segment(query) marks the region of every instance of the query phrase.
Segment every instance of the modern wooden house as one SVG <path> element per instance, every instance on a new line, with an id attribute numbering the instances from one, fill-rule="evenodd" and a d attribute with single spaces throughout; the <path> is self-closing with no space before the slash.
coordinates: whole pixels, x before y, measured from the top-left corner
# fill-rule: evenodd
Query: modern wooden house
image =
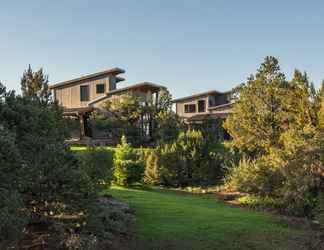
<path id="1" fill-rule="evenodd" d="M 215 90 L 201 93 L 172 100 L 176 107 L 176 113 L 187 123 L 198 121 L 202 121 L 208 118 L 224 118 L 233 111 L 231 109 L 234 101 L 232 91 L 220 92 Z"/>
<path id="2" fill-rule="evenodd" d="M 93 111 L 102 109 L 101 105 L 109 98 L 113 96 L 119 95 L 127 92 L 131 92 L 143 97 L 147 101 L 158 98 L 158 93 L 163 86 L 148 82 L 138 83 L 127 87 L 117 88 L 118 83 L 125 79 L 118 75 L 125 73 L 124 69 L 116 68 L 107 70 L 73 79 L 54 84 L 50 86 L 54 100 L 58 102 L 64 109 L 64 115 L 77 118 L 80 122 L 80 137 L 89 136 L 87 121 L 89 116 Z"/>
<path id="3" fill-rule="evenodd" d="M 199 126 L 207 121 L 212 121 L 212 130 L 216 131 L 219 135 L 219 137 L 224 137 L 225 133 L 222 128 L 220 128 L 222 122 L 232 111 L 232 107 L 234 102 L 233 91 L 221 92 L 214 90 L 188 96 L 172 100 L 175 105 L 177 115 L 187 124 L 191 127 Z"/>

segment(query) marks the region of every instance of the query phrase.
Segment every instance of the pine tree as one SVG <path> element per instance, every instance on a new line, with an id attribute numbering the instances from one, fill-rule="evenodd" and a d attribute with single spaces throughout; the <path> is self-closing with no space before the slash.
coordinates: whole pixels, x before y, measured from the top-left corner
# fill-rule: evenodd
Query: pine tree
<path id="1" fill-rule="evenodd" d="M 317 115 L 318 121 L 318 126 L 320 130 L 324 130 L 324 79 L 323 81 L 320 90 L 318 92 L 316 100 Z"/>
<path id="2" fill-rule="evenodd" d="M 289 83 L 290 87 L 290 91 L 287 92 L 285 100 L 285 107 L 284 111 L 287 117 L 289 116 L 289 121 L 290 125 L 298 126 L 299 129 L 303 129 L 304 127 L 316 125 L 316 113 L 314 107 L 314 101 L 315 97 L 313 88 L 309 81 L 306 71 L 303 75 L 299 70 L 295 70 L 293 78 Z"/>
<path id="3" fill-rule="evenodd" d="M 44 74 L 43 70 L 41 67 L 38 71 L 34 72 L 31 67 L 30 64 L 27 69 L 24 73 L 21 79 L 21 88 L 23 96 L 26 97 L 30 98 L 34 100 L 38 100 L 42 103 L 48 103 L 50 99 L 50 92 L 48 86 L 48 76 Z"/>
<path id="4" fill-rule="evenodd" d="M 306 73 L 295 70 L 292 80 L 287 81 L 279 69 L 278 60 L 269 56 L 261 66 L 256 75 L 249 78 L 247 83 L 243 84 L 239 90 L 239 99 L 235 105 L 233 115 L 226 120 L 225 125 L 232 137 L 235 146 L 246 151 L 262 165 L 262 170 L 254 173 L 252 164 L 248 164 L 243 173 L 239 171 L 235 181 L 241 182 L 240 178 L 245 174 L 255 182 L 260 182 L 257 189 L 259 193 L 264 192 L 264 184 L 271 188 L 271 194 L 282 203 L 286 205 L 288 211 L 295 214 L 304 215 L 309 214 L 315 205 L 316 196 L 320 190 L 323 177 L 323 146 L 321 133 L 318 133 L 317 124 L 324 124 L 324 100 L 322 94 L 316 95 Z M 245 186 L 249 183 L 242 183 L 239 184 Z"/>
<path id="5" fill-rule="evenodd" d="M 233 138 L 234 145 L 241 150 L 253 153 L 262 154 L 269 151 L 269 149 L 277 144 L 281 133 L 284 128 L 282 126 L 282 119 L 283 103 L 289 87 L 284 75 L 281 71 L 277 59 L 273 57 L 266 57 L 255 75 L 251 75 L 246 82 L 241 85 L 238 89 L 239 98 L 234 107 L 233 114 L 225 121 L 224 126 Z"/>

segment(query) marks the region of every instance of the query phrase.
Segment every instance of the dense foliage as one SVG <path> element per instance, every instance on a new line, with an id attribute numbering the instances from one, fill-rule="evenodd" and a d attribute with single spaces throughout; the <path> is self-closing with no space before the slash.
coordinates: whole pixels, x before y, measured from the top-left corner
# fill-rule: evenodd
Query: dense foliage
<path id="1" fill-rule="evenodd" d="M 161 145 L 151 152 L 147 159 L 144 181 L 147 183 L 174 186 L 203 185 L 215 183 L 218 179 L 222 177 L 223 171 L 222 158 L 215 146 L 208 139 L 204 138 L 200 131 L 189 130 L 180 134 L 175 142 Z"/>
<path id="2" fill-rule="evenodd" d="M 45 103 L 48 103 L 50 99 L 50 92 L 48 86 L 48 76 L 44 74 L 42 67 L 41 69 L 40 69 L 36 72 L 33 71 L 30 65 L 29 65 L 28 69 L 25 71 L 21 79 L 21 89 L 23 96 Z"/>
<path id="3" fill-rule="evenodd" d="M 98 193 L 106 186 L 110 184 L 111 179 L 112 159 L 99 150 L 93 150 L 79 158 L 74 155 L 65 144 L 65 140 L 69 134 L 67 120 L 63 118 L 62 110 L 57 104 L 50 101 L 49 94 L 43 93 L 44 86 L 39 88 L 43 84 L 47 84 L 47 78 L 39 73 L 34 73 L 28 70 L 22 80 L 23 96 L 17 96 L 14 92 L 6 91 L 5 87 L 0 84 L 0 248 L 13 247 L 19 239 L 20 234 L 23 238 L 33 228 L 38 227 L 50 231 L 59 238 L 59 242 L 63 244 L 68 236 L 76 234 L 87 238 L 90 234 L 99 239 L 110 235 L 112 224 L 116 224 L 119 219 L 114 217 L 116 213 L 103 204 L 98 204 Z M 92 232 L 94 220 L 98 226 L 97 230 Z M 29 86 L 38 86 L 33 89 Z"/>
<path id="4" fill-rule="evenodd" d="M 79 162 L 88 174 L 95 182 L 99 184 L 110 185 L 112 181 L 113 173 L 113 168 L 114 154 L 113 150 L 108 149 L 99 147 L 89 146 L 86 150 L 80 151 L 75 153 Z"/>
<path id="5" fill-rule="evenodd" d="M 228 185 L 235 189 L 257 195 L 268 195 L 284 206 L 288 212 L 296 214 L 311 214 L 312 209 L 317 205 L 317 198 L 322 189 L 324 168 L 323 161 L 324 150 L 321 123 L 323 104 L 322 91 L 316 92 L 312 84 L 310 84 L 307 75 L 295 70 L 292 80 L 288 81 L 285 76 L 280 70 L 277 59 L 268 56 L 254 76 L 249 77 L 248 81 L 238 88 L 238 94 L 239 98 L 234 106 L 233 114 L 226 121 L 224 126 L 229 132 L 233 139 L 233 146 L 246 156 L 229 174 L 227 178 Z"/>
<path id="6" fill-rule="evenodd" d="M 126 137 L 124 135 L 121 140 L 121 144 L 117 146 L 114 159 L 114 180 L 117 185 L 126 186 L 133 183 L 141 181 L 143 176 L 144 170 L 144 166 L 141 162 L 139 152 L 134 149 L 127 141 Z"/>
<path id="7" fill-rule="evenodd" d="M 135 146 L 139 146 L 145 144 L 170 141 L 176 138 L 179 132 L 180 126 L 180 121 L 176 114 L 171 109 L 172 104 L 171 100 L 171 96 L 167 89 L 162 89 L 157 100 L 148 98 L 148 96 L 133 92 L 126 93 L 109 98 L 106 102 L 102 104 L 102 109 L 92 115 L 90 123 L 95 130 L 105 131 L 105 136 L 108 136 L 117 141 L 120 141 L 122 135 L 125 135 L 130 143 Z"/>

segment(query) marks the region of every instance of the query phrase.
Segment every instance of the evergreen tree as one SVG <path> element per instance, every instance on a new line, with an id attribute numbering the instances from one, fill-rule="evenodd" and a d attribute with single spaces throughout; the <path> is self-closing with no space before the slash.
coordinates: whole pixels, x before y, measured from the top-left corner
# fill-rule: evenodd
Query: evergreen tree
<path id="1" fill-rule="evenodd" d="M 8 240 L 14 240 L 18 239 L 26 222 L 25 217 L 27 215 L 22 213 L 23 205 L 23 198 L 20 192 L 24 185 L 23 174 L 20 155 L 15 142 L 15 134 L 11 132 L 6 128 L 3 125 L 0 120 L 0 242 Z M 0 113 L 2 109 L 0 100 Z"/>
<path id="2" fill-rule="evenodd" d="M 156 110 L 154 110 L 154 126 L 155 124 L 154 133 L 154 140 L 159 143 L 167 143 L 176 140 L 183 126 L 180 119 L 176 113 L 172 109 L 172 96 L 166 88 L 162 88 L 159 93 L 158 102 L 156 106 Z"/>
<path id="3" fill-rule="evenodd" d="M 295 70 L 293 78 L 289 83 L 290 87 L 289 91 L 286 94 L 284 101 L 284 114 L 287 118 L 290 126 L 297 126 L 299 130 L 305 128 L 303 127 L 316 126 L 316 113 L 314 107 L 314 100 L 315 98 L 312 86 L 309 82 L 308 77 L 306 73 L 302 74 L 299 70 Z"/>
<path id="4" fill-rule="evenodd" d="M 23 75 L 21 79 L 21 88 L 23 96 L 26 97 L 30 98 L 34 100 L 38 100 L 43 103 L 48 103 L 48 102 L 50 98 L 50 92 L 48 86 L 48 76 L 44 74 L 43 70 L 41 67 L 38 71 L 34 72 L 31 67 L 30 65 L 29 65 L 27 70 L 23 73 Z"/>
<path id="5" fill-rule="evenodd" d="M 266 57 L 255 76 L 250 76 L 247 81 L 238 88 L 239 99 L 234 106 L 232 115 L 225 121 L 224 126 L 233 138 L 234 145 L 241 150 L 252 153 L 263 154 L 278 143 L 280 135 L 284 128 L 282 126 L 282 119 L 283 103 L 289 90 L 289 86 L 283 73 L 281 73 L 277 58 L 272 57 Z"/>
<path id="6" fill-rule="evenodd" d="M 97 190 L 97 179 L 93 177 L 87 172 L 87 168 L 80 164 L 65 144 L 67 133 L 66 121 L 62 115 L 62 109 L 55 103 L 41 103 L 39 99 L 17 96 L 12 92 L 6 92 L 5 87 L 0 84 L 0 239 L 18 239 L 18 235 L 26 224 L 35 223 L 42 223 L 49 225 L 55 221 L 55 216 L 64 213 L 70 215 L 83 213 L 76 223 L 84 225 L 96 201 Z M 73 225 L 67 226 L 72 230 Z"/>
<path id="7" fill-rule="evenodd" d="M 324 130 L 324 79 L 323 81 L 317 95 L 316 102 L 316 107 L 318 122 L 318 127 L 322 130 Z"/>
<path id="8" fill-rule="evenodd" d="M 316 95 L 306 73 L 295 70 L 294 75 L 291 81 L 286 81 L 284 76 L 279 70 L 278 60 L 268 56 L 255 76 L 250 77 L 248 81 L 239 90 L 239 99 L 235 105 L 233 115 L 226 120 L 225 126 L 233 138 L 233 144 L 239 149 L 247 151 L 255 161 L 247 161 L 240 167 L 234 169 L 230 175 L 231 180 L 243 189 L 249 190 L 249 180 L 253 179 L 253 183 L 258 183 L 251 192 L 255 194 L 268 194 L 284 205 L 286 210 L 292 213 L 301 215 L 310 214 L 316 203 L 316 198 L 324 182 L 323 174 L 324 170 L 323 161 L 324 150 L 322 136 L 317 129 L 323 120 L 322 94 Z"/>
<path id="9" fill-rule="evenodd" d="M 133 183 L 141 180 L 143 176 L 144 172 L 144 168 L 139 162 L 139 156 L 135 150 L 127 141 L 126 137 L 122 136 L 121 140 L 121 144 L 118 145 L 115 153 L 114 164 L 114 179 L 115 183 L 122 186 L 126 186 Z"/>
<path id="10" fill-rule="evenodd" d="M 172 96 L 168 90 L 167 88 L 162 88 L 159 92 L 157 107 L 157 112 L 162 111 L 170 111 L 172 107 Z"/>

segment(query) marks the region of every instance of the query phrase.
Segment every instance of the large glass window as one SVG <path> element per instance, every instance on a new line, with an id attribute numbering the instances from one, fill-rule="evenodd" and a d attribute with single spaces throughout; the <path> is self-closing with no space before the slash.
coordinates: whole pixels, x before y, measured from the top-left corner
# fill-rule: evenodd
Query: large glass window
<path id="1" fill-rule="evenodd" d="M 88 101 L 89 101 L 89 86 L 87 85 L 83 85 L 85 86 L 80 86 L 80 100 L 81 102 Z"/>
<path id="2" fill-rule="evenodd" d="M 97 94 L 101 94 L 104 93 L 105 89 L 105 85 L 103 84 L 96 84 L 96 92 Z"/>
<path id="3" fill-rule="evenodd" d="M 184 109 L 185 113 L 195 113 L 196 111 L 196 105 L 194 104 L 186 104 L 185 106 L 184 104 L 185 111 Z"/>
<path id="4" fill-rule="evenodd" d="M 201 113 L 206 111 L 206 104 L 205 100 L 198 100 L 198 112 Z"/>

